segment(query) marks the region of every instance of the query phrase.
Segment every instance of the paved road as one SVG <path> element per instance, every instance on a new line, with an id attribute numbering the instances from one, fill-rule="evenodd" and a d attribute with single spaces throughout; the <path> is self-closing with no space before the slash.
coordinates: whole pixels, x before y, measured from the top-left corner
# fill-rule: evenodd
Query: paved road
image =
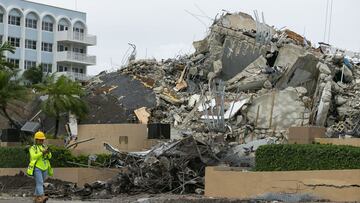
<path id="1" fill-rule="evenodd" d="M 70 201 L 52 200 L 51 199 L 46 202 L 48 203 L 66 203 L 64 202 L 73 203 L 103 203 L 101 202 L 108 203 L 114 203 L 118 201 L 114 200 L 106 200 L 88 201 Z M 33 202 L 31 198 L 16 198 L 12 199 L 8 198 L 10 199 L 0 199 L 0 203 L 33 203 Z"/>

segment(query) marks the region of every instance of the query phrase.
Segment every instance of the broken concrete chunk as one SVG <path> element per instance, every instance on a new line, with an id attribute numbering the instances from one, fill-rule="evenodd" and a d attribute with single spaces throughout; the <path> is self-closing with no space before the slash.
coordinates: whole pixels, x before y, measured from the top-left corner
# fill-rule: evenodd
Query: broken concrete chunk
<path id="1" fill-rule="evenodd" d="M 295 88 L 296 90 L 300 96 L 303 96 L 307 94 L 307 89 L 304 87 L 297 87 Z"/>
<path id="2" fill-rule="evenodd" d="M 329 75 L 331 74 L 331 70 L 329 68 L 326 64 L 319 62 L 317 65 L 318 68 L 321 74 L 322 73 Z"/>
<path id="3" fill-rule="evenodd" d="M 256 128 L 261 128 L 265 129 L 270 128 L 282 129 L 286 129 L 292 126 L 300 126 L 305 125 L 309 123 L 309 117 L 305 113 L 309 112 L 310 110 L 306 108 L 304 103 L 300 99 L 297 92 L 294 90 L 287 90 L 278 91 L 265 94 L 254 99 L 252 103 L 248 108 L 247 113 L 247 117 L 250 123 L 254 123 Z"/>
<path id="4" fill-rule="evenodd" d="M 236 38 L 231 37 L 227 36 L 225 40 L 222 50 L 223 54 L 222 55 L 222 71 L 219 77 L 224 80 L 228 80 L 232 78 L 236 75 L 244 70 L 248 65 L 252 63 L 261 56 L 265 56 L 267 48 L 268 47 L 264 46 L 256 45 L 254 39 L 250 39 L 249 41 L 245 40 L 240 40 Z M 254 41 L 254 43 L 248 42 L 250 41 Z"/>
<path id="5" fill-rule="evenodd" d="M 195 55 L 202 54 L 208 52 L 209 50 L 208 40 L 207 39 L 203 39 L 205 40 L 195 41 L 193 43 L 193 47 L 194 47 L 196 51 L 195 50 Z"/>
<path id="6" fill-rule="evenodd" d="M 287 44 L 280 48 L 279 53 L 274 65 L 276 66 L 287 67 L 292 67 L 295 63 L 299 57 L 305 54 L 305 51 L 302 47 L 294 45 L 295 44 Z"/>
<path id="7" fill-rule="evenodd" d="M 340 95 L 336 95 L 335 98 L 336 104 L 340 106 L 346 103 L 347 101 L 348 100 Z"/>
<path id="8" fill-rule="evenodd" d="M 324 126 L 326 121 L 327 116 L 330 108 L 331 96 L 332 96 L 331 89 L 331 82 L 327 82 L 322 92 L 321 97 L 321 99 L 318 108 L 316 120 L 316 125 L 319 126 Z"/>
<path id="9" fill-rule="evenodd" d="M 267 60 L 262 56 L 260 56 L 254 61 L 250 64 L 242 71 L 234 76 L 229 80 L 225 83 L 227 84 L 231 84 L 236 82 L 246 77 L 259 74 L 264 67 L 266 67 Z"/>
<path id="10" fill-rule="evenodd" d="M 256 30 L 256 23 L 253 18 L 249 15 L 248 14 L 239 12 L 240 13 L 234 14 L 226 14 L 221 20 L 220 24 L 225 27 L 234 30 L 240 30 L 247 31 Z"/>
<path id="11" fill-rule="evenodd" d="M 180 117 L 178 114 L 174 114 L 173 116 L 175 121 L 179 123 L 183 122 L 182 121 L 181 115 Z"/>
<path id="12" fill-rule="evenodd" d="M 222 64 L 221 60 L 216 60 L 218 61 L 214 61 L 213 64 L 213 68 L 215 75 L 217 75 L 221 72 L 222 68 Z"/>
<path id="13" fill-rule="evenodd" d="M 192 95 L 189 99 L 188 104 L 188 108 L 193 108 L 197 102 L 198 103 L 200 101 L 200 97 L 202 97 L 198 94 L 196 94 Z"/>
<path id="14" fill-rule="evenodd" d="M 193 63 L 194 62 L 198 61 L 204 58 L 206 56 L 203 54 L 199 54 L 197 55 L 193 58 L 191 59 Z"/>
<path id="15" fill-rule="evenodd" d="M 273 87 L 271 82 L 268 80 L 267 79 L 264 83 L 264 85 L 263 85 L 265 89 L 272 89 L 272 87 Z"/>
<path id="16" fill-rule="evenodd" d="M 197 76 L 198 72 L 198 68 L 195 66 L 193 66 L 189 68 L 189 75 L 193 76 Z"/>
<path id="17" fill-rule="evenodd" d="M 315 56 L 311 54 L 306 54 L 308 55 L 298 57 L 293 65 L 286 70 L 286 71 L 279 80 L 275 86 L 281 89 L 285 88 L 289 86 L 295 87 L 300 86 L 304 86 L 307 90 L 310 96 L 314 93 L 316 88 L 319 71 L 316 67 L 318 63 L 319 59 L 315 57 Z"/>
<path id="18" fill-rule="evenodd" d="M 351 82 L 353 79 L 353 74 L 351 70 L 345 65 L 343 65 L 342 70 L 341 70 L 343 74 L 343 81 L 341 82 Z"/>

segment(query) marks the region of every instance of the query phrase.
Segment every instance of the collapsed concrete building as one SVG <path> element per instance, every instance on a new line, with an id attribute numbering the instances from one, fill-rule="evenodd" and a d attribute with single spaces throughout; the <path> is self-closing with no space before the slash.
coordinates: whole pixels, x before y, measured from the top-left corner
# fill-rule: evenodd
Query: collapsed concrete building
<path id="1" fill-rule="evenodd" d="M 133 111 L 144 106 L 150 115 L 150 122 L 169 123 L 183 133 L 202 136 L 211 135 L 222 135 L 226 139 L 246 142 L 246 138 L 257 139 L 271 136 L 278 138 L 278 142 L 286 142 L 289 127 L 302 126 L 327 126 L 327 137 L 344 136 L 359 136 L 359 110 L 357 94 L 360 80 L 359 75 L 359 54 L 347 55 L 339 49 L 332 49 L 330 45 L 321 43 L 319 48 L 315 48 L 304 37 L 289 30 L 278 30 L 255 20 L 245 13 L 226 13 L 214 21 L 208 36 L 204 39 L 193 43 L 196 51 L 191 55 L 161 61 L 151 60 L 134 60 L 117 72 L 100 74 L 93 79 L 88 86 L 90 93 L 88 98 L 109 96 L 125 110 L 124 117 L 136 122 L 136 117 Z M 126 84 L 115 80 L 130 80 Z M 130 91 L 130 84 L 134 84 Z M 92 117 L 97 118 L 96 113 Z"/>

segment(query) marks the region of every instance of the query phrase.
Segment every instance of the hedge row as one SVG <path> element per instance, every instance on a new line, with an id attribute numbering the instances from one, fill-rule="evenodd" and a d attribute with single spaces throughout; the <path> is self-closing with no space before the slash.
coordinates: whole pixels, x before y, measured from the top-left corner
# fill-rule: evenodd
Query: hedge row
<path id="1" fill-rule="evenodd" d="M 0 168 L 23 168 L 28 166 L 29 162 L 29 155 L 27 147 L 0 147 Z M 78 165 L 72 164 L 68 162 L 73 162 L 78 163 L 84 165 L 88 165 L 88 156 L 80 155 L 82 156 L 76 156 L 72 155 L 70 151 L 64 148 L 57 147 L 53 146 L 50 146 L 50 150 L 52 154 L 51 165 L 53 167 L 81 167 Z M 103 164 L 110 161 L 110 155 L 102 154 L 97 156 L 96 162 Z"/>
<path id="2" fill-rule="evenodd" d="M 360 147 L 347 146 L 331 145 L 310 144 L 306 145 L 293 145 L 288 144 L 284 145 L 265 145 L 258 148 L 256 152 L 256 171 L 282 171 L 305 170 L 325 170 L 348 169 L 360 169 Z"/>

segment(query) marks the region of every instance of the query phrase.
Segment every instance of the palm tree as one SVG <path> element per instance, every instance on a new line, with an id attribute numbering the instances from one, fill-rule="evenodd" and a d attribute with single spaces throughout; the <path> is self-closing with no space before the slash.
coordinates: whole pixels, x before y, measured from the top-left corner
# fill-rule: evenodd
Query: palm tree
<path id="1" fill-rule="evenodd" d="M 21 127 L 10 117 L 6 110 L 9 103 L 10 102 L 16 100 L 25 100 L 28 94 L 27 90 L 24 86 L 20 85 L 18 80 L 15 79 L 15 77 L 16 73 L 8 71 L 2 70 L 0 70 L 0 108 L 4 116 L 8 119 L 12 126 L 13 126 L 18 129 Z"/>
<path id="2" fill-rule="evenodd" d="M 10 43 L 6 42 L 0 46 L 0 70 L 9 71 L 13 71 L 15 68 L 13 64 L 7 61 L 4 53 L 6 52 L 15 53 L 15 47 L 13 47 Z"/>
<path id="3" fill-rule="evenodd" d="M 42 66 L 41 65 L 33 67 L 32 67 L 23 72 L 23 78 L 31 83 L 31 85 L 36 84 L 43 82 L 44 77 L 45 77 L 42 70 Z"/>
<path id="4" fill-rule="evenodd" d="M 53 74 L 52 76 L 48 77 L 44 83 L 34 85 L 35 89 L 43 94 L 48 96 L 47 100 L 45 100 L 42 106 L 43 111 L 48 115 L 55 118 L 55 131 L 54 135 L 57 136 L 59 128 L 59 124 L 61 116 L 66 113 L 71 112 L 79 118 L 83 118 L 86 114 L 88 110 L 87 105 L 80 97 L 84 95 L 84 91 L 79 83 L 74 81 L 64 76 L 60 76 L 57 80 Z"/>

